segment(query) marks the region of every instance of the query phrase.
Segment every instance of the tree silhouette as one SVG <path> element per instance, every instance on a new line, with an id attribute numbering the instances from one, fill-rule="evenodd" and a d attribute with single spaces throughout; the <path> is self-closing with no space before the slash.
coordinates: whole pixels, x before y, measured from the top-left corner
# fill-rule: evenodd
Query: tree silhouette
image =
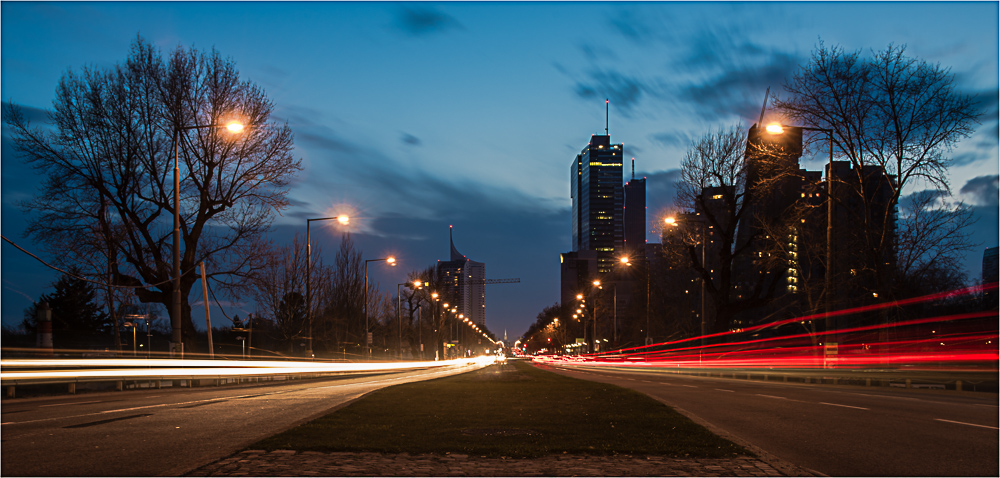
<path id="1" fill-rule="evenodd" d="M 256 253 L 275 213 L 288 206 L 286 195 L 289 178 L 300 169 L 300 161 L 291 156 L 292 134 L 287 126 L 266 126 L 274 106 L 259 87 L 240 77 L 233 60 L 225 59 L 216 51 L 176 48 L 165 61 L 159 50 L 139 37 L 124 62 L 110 67 L 84 67 L 80 72 L 69 71 L 59 81 L 50 118 L 55 132 L 32 127 L 13 104 L 4 113 L 15 148 L 35 169 L 47 176 L 41 192 L 23 207 L 33 215 L 26 234 L 49 250 L 58 265 L 78 265 L 85 275 L 136 288 L 136 295 L 142 303 L 162 303 L 170 311 L 172 321 L 179 320 L 187 350 L 194 350 L 195 335 L 188 296 L 198 278 L 194 267 L 204 260 L 210 277 L 237 294 L 245 283 L 241 280 L 261 265 L 261 256 Z M 175 286 L 172 281 L 174 243 L 172 233 L 174 206 L 173 168 L 176 154 L 179 153 L 181 258 L 181 318 L 174 317 L 171 305 Z M 241 135 L 232 135 L 212 125 L 239 120 L 248 126 Z M 106 261 L 90 261 L 89 257 L 106 257 Z"/>

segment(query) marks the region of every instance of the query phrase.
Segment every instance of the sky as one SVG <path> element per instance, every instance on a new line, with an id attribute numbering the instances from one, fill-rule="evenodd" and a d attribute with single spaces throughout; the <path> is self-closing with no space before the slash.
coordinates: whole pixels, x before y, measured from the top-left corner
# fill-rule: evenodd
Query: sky
<path id="1" fill-rule="evenodd" d="M 243 78 L 258 84 L 276 105 L 274 120 L 288 123 L 295 135 L 295 151 L 305 166 L 288 192 L 292 205 L 275 218 L 272 236 L 280 244 L 305 231 L 305 219 L 348 212 L 352 238 L 366 259 L 396 255 L 400 266 L 370 265 L 370 278 L 392 294 L 408 273 L 449 259 L 449 224 L 454 226 L 455 247 L 469 258 L 486 264 L 487 278 L 520 278 L 520 284 L 487 285 L 487 326 L 499 336 L 520 337 L 540 311 L 559 300 L 559 254 L 571 248 L 569 165 L 593 134 L 603 134 L 606 120 L 613 142 L 625 144 L 625 159 L 635 158 L 635 177 L 647 177 L 647 240 L 659 243 L 658 219 L 672 209 L 680 163 L 691 141 L 721 127 L 756 123 L 768 87 L 775 94 L 820 43 L 867 51 L 905 44 L 907 54 L 951 69 L 960 92 L 977 95 L 984 112 L 976 132 L 956 146 L 949 180 L 953 199 L 973 205 L 978 219 L 973 238 L 978 244 L 964 263 L 971 281 L 980 278 L 982 249 L 998 243 L 998 2 L 496 2 L 1 2 L 0 7 L 0 98 L 21 106 L 32 119 L 44 122 L 60 76 L 83 67 L 109 67 L 123 61 L 138 34 L 166 53 L 179 46 L 216 50 L 236 63 Z M 0 250 L 2 325 L 15 326 L 31 302 L 50 290 L 58 274 L 4 242 Z M 41 251 L 23 235 L 29 216 L 18 205 L 33 196 L 41 179 L 16 156 L 4 125 L 0 169 L 0 224 L 4 236 L 32 252 Z M 313 224 L 312 239 L 330 263 L 344 230 L 331 221 Z M 252 313 L 253 305 L 239 300 L 211 310 L 214 326 L 227 315 Z M 821 171 L 826 156 L 803 156 L 804 168 Z M 194 307 L 196 324 L 205 324 L 200 307 Z M 201 305 L 197 287 L 190 300 Z M 604 99 L 611 99 L 607 119 Z"/>

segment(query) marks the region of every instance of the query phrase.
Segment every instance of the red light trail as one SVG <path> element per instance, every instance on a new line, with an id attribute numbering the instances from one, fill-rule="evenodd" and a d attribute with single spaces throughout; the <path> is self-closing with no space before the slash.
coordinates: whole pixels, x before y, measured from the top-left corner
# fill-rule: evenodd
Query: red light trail
<path id="1" fill-rule="evenodd" d="M 819 330 L 836 318 L 849 322 L 848 317 L 875 311 L 888 312 L 906 307 L 965 297 L 997 289 L 996 282 L 942 293 L 769 322 L 740 329 L 608 352 L 569 357 L 547 356 L 540 359 L 554 361 L 567 360 L 596 364 L 650 367 L 808 369 L 850 369 L 859 368 L 891 369 L 902 368 L 997 371 L 1000 358 L 998 351 L 998 312 L 994 310 L 966 312 L 943 316 L 891 321 L 886 314 L 878 319 L 883 323 L 856 325 Z M 788 326 L 799 324 L 801 329 L 790 331 Z"/>

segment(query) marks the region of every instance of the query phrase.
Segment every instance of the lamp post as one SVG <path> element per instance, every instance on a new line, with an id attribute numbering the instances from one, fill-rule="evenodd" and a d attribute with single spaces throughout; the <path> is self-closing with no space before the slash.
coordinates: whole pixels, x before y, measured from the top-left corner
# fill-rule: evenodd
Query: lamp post
<path id="1" fill-rule="evenodd" d="M 598 343 L 597 340 L 597 292 L 594 292 L 594 316 L 590 319 L 594 321 L 594 332 L 593 343 L 592 347 L 590 351 L 592 353 L 597 352 Z M 601 281 L 595 279 L 594 283 L 594 287 L 601 289 Z"/>
<path id="2" fill-rule="evenodd" d="M 431 292 L 430 297 L 432 300 L 427 301 L 431 308 L 432 323 L 438 328 L 438 308 L 436 302 L 440 301 L 438 292 Z M 440 328 L 435 329 L 437 334 L 436 336 L 439 340 L 442 335 L 445 335 L 445 331 Z M 447 351 L 447 347 L 441 347 L 442 359 L 448 359 L 445 355 Z M 435 343 L 435 348 L 437 351 L 437 340 Z M 444 319 L 442 319 L 442 324 L 444 323 Z"/>
<path id="3" fill-rule="evenodd" d="M 617 281 L 613 284 L 614 304 L 613 327 L 613 340 L 612 347 L 618 347 L 617 334 Z M 627 266 L 631 266 L 630 257 L 624 256 L 619 259 L 620 264 Z"/>
<path id="4" fill-rule="evenodd" d="M 172 315 L 171 319 L 172 327 L 172 352 L 176 353 L 183 359 L 183 342 L 181 316 L 181 275 L 180 252 L 180 200 L 179 145 L 181 132 L 191 130 L 224 127 L 233 134 L 241 132 L 245 126 L 238 122 L 231 122 L 227 124 L 218 124 L 183 126 L 175 127 L 175 162 L 173 174 L 174 191 L 173 238 L 174 245 L 173 252 L 173 276 Z"/>
<path id="5" fill-rule="evenodd" d="M 706 325 L 705 303 L 706 293 L 706 281 L 704 275 L 701 277 L 700 308 L 700 328 L 701 346 L 699 350 L 699 364 L 701 360 L 702 351 L 705 347 Z M 706 257 L 707 242 L 704 224 L 700 222 L 698 224 L 700 234 L 701 252 L 701 263 L 702 269 L 707 270 Z M 673 217 L 666 217 L 664 220 L 665 226 L 674 227 L 678 226 L 677 220 Z"/>
<path id="6" fill-rule="evenodd" d="M 364 338 L 366 351 L 369 359 L 371 358 L 371 353 L 369 335 L 369 324 L 368 301 L 368 263 L 373 262 L 385 261 L 391 265 L 389 266 L 395 266 L 396 260 L 394 257 L 390 256 L 389 257 L 369 260 L 365 260 L 364 268 L 365 278 L 365 287 L 363 293 L 364 305 L 365 325 Z"/>
<path id="7" fill-rule="evenodd" d="M 314 356 L 313 349 L 313 326 L 312 313 L 311 290 L 311 241 L 310 224 L 314 221 L 337 220 L 341 225 L 345 225 L 349 224 L 349 217 L 346 215 L 340 215 L 336 217 L 328 217 L 307 219 L 307 270 L 306 293 L 307 320 L 308 326 L 308 337 L 306 354 L 311 358 Z"/>
<path id="8" fill-rule="evenodd" d="M 446 302 L 442 304 L 443 321 L 447 320 L 449 323 L 449 343 L 450 345 L 449 350 L 457 346 L 456 331 L 456 321 L 453 316 L 449 318 L 449 303 Z M 451 350 L 451 356 L 454 357 L 457 353 L 457 349 L 455 350 Z"/>
<path id="9" fill-rule="evenodd" d="M 400 309 L 401 303 L 401 291 L 400 287 L 408 283 L 397 283 L 397 306 L 396 310 L 397 314 L 398 336 L 398 352 L 399 360 L 402 360 L 401 329 Z"/>
<path id="10" fill-rule="evenodd" d="M 765 130 L 769 133 L 775 135 L 784 133 L 784 128 L 796 128 L 806 131 L 817 131 L 826 133 L 829 141 L 829 156 L 827 172 L 827 203 L 826 260 L 826 264 L 824 280 L 824 306 L 827 322 L 829 319 L 831 296 L 832 270 L 832 255 L 833 205 L 832 177 L 833 173 L 833 152 L 834 130 L 827 128 L 820 128 L 796 126 L 789 126 L 775 123 L 767 126 Z"/>
<path id="11" fill-rule="evenodd" d="M 137 356 L 136 339 L 136 324 L 133 322 L 124 322 L 123 325 L 125 327 L 132 328 L 133 334 L 133 357 Z"/>

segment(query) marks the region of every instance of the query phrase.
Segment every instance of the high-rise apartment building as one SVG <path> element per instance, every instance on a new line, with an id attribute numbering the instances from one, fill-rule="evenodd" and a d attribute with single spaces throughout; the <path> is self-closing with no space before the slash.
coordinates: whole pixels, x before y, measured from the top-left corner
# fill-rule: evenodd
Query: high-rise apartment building
<path id="1" fill-rule="evenodd" d="M 786 126 L 781 134 L 770 134 L 755 124 L 747 131 L 745 209 L 738 229 L 735 248 L 747 251 L 734 261 L 733 270 L 737 298 L 766 296 L 755 291 L 769 291 L 767 307 L 735 318 L 732 326 L 738 328 L 754 323 L 757 317 L 773 313 L 802 314 L 814 312 L 802 287 L 812 284 L 812 298 L 826 292 L 833 307 L 846 298 L 863 297 L 875 298 L 878 284 L 888 284 L 895 264 L 894 248 L 882 247 L 879 258 L 871 257 L 880 240 L 892 245 L 896 234 L 895 210 L 891 197 L 895 179 L 880 167 L 868 165 L 856 169 L 849 161 L 834 161 L 832 172 L 827 165 L 826 176 L 832 176 L 834 198 L 832 216 L 827 214 L 828 181 L 820 171 L 809 171 L 799 168 L 803 142 L 803 128 Z M 831 291 L 825 291 L 827 266 L 831 266 Z M 827 242 L 827 228 L 831 224 L 832 241 Z M 881 267 L 873 267 L 872 261 L 877 261 Z M 875 276 L 876 268 L 882 276 Z"/>
<path id="2" fill-rule="evenodd" d="M 587 146 L 576 156 L 571 165 L 571 191 L 573 219 L 572 251 L 597 251 L 597 269 L 599 274 L 610 272 L 615 262 L 615 253 L 623 250 L 624 243 L 623 218 L 624 213 L 623 164 L 623 144 L 611 144 L 610 135 L 593 135 Z"/>

